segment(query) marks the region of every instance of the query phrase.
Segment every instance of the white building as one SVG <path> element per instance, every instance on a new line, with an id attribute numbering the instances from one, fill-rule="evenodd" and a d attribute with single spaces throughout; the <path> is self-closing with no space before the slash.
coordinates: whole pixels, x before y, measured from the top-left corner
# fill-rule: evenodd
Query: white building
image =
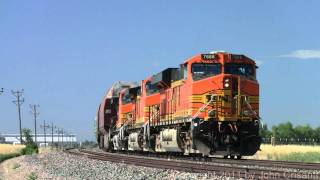
<path id="1" fill-rule="evenodd" d="M 69 144 L 77 142 L 77 139 L 75 134 L 52 134 L 46 134 L 46 136 L 43 135 L 45 134 L 37 134 L 37 143 L 41 145 L 42 144 L 46 143 L 47 144 L 58 143 Z M 20 135 L 18 134 L 0 134 L 0 135 L 5 138 L 4 143 L 16 144 L 20 144 Z M 34 135 L 32 135 L 33 140 L 35 141 Z M 24 140 L 24 137 L 23 138 Z"/>

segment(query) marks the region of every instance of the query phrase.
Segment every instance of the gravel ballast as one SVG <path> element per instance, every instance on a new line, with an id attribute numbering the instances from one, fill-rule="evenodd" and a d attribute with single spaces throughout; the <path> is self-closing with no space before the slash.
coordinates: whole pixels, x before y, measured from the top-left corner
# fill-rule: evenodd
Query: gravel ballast
<path id="1" fill-rule="evenodd" d="M 49 152 L 43 154 L 24 156 L 9 160 L 1 164 L 1 168 L 0 172 L 5 179 L 10 178 L 18 179 L 22 178 L 25 179 L 31 176 L 33 176 L 39 179 L 112 179 L 118 179 L 122 180 L 135 179 L 235 179 L 228 176 L 219 176 L 214 173 L 205 173 L 205 174 L 181 172 L 173 170 L 168 170 L 128 165 L 121 163 L 115 163 L 97 160 L 94 160 L 61 152 Z"/>

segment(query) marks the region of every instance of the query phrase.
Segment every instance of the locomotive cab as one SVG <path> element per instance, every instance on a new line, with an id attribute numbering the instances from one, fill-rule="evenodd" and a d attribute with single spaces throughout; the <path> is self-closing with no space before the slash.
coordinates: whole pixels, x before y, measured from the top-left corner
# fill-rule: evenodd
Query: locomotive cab
<path id="1" fill-rule="evenodd" d="M 217 53 L 215 54 L 204 54 L 190 60 L 190 75 L 192 79 L 192 94 L 191 98 L 192 116 L 194 126 L 193 129 L 193 139 L 194 147 L 200 149 L 205 153 L 228 155 L 240 157 L 243 155 L 253 155 L 259 148 L 261 143 L 261 139 L 259 135 L 259 86 L 256 77 L 256 67 L 254 61 L 243 55 L 237 55 L 225 53 Z"/>

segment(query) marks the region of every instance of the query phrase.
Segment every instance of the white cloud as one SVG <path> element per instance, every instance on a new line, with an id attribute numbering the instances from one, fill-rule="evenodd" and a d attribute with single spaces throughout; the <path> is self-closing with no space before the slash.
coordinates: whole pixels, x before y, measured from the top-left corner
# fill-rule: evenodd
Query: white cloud
<path id="1" fill-rule="evenodd" d="M 302 59 L 313 59 L 320 58 L 320 50 L 298 50 L 294 51 L 288 54 L 280 56 L 281 57 L 288 57 Z"/>

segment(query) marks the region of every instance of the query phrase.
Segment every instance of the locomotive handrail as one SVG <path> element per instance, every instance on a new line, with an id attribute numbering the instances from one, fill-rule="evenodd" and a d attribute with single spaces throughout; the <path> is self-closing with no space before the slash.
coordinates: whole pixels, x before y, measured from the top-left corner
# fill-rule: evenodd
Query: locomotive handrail
<path id="1" fill-rule="evenodd" d="M 193 120 L 198 117 L 201 112 L 212 102 L 214 101 L 214 98 L 212 98 L 216 95 L 212 95 L 209 101 L 200 108 L 199 109 L 195 115 L 193 117 L 192 115 L 192 120 Z"/>
<path id="2" fill-rule="evenodd" d="M 247 97 L 245 96 L 244 100 L 246 104 L 246 105 L 249 109 L 251 112 L 252 113 L 253 113 L 256 118 L 260 120 L 261 119 L 258 115 L 256 111 L 253 110 L 251 105 L 250 104 L 247 100 Z"/>

